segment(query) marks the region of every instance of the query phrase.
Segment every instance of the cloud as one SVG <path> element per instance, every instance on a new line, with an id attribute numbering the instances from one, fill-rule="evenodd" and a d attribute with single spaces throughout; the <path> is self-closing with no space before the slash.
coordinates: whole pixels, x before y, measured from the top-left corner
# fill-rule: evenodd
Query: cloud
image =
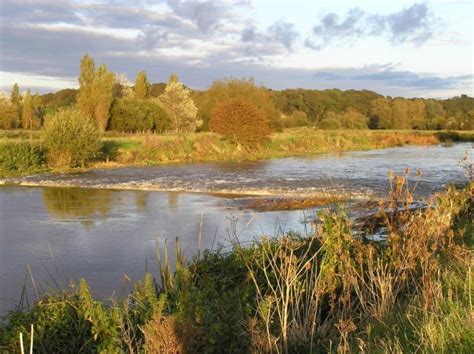
<path id="1" fill-rule="evenodd" d="M 248 12 L 243 11 L 249 2 L 241 1 L 132 0 L 128 1 L 101 0 L 93 2 L 78 0 L 1 0 L 0 22 L 1 42 L 0 71 L 14 74 L 22 81 L 30 82 L 30 87 L 38 87 L 44 83 L 44 88 L 57 89 L 60 81 L 67 87 L 78 73 L 80 57 L 88 52 L 99 63 L 106 63 L 114 72 L 125 72 L 132 78 L 138 71 L 146 69 L 152 82 L 164 81 L 171 72 L 178 72 L 189 87 L 204 88 L 214 80 L 229 76 L 254 76 L 256 80 L 276 89 L 288 87 L 359 89 L 372 89 L 388 94 L 411 95 L 414 91 L 432 92 L 437 89 L 455 92 L 469 80 L 464 76 L 442 76 L 404 71 L 392 66 L 373 66 L 341 69 L 327 68 L 318 70 L 280 67 L 282 57 L 290 54 L 297 57 L 304 41 L 295 24 L 282 19 L 264 27 Z M 351 10 L 344 16 L 329 14 L 323 17 L 314 28 L 313 34 L 306 45 L 321 48 L 340 40 L 349 41 L 364 36 L 384 36 L 394 43 L 422 43 L 433 36 L 435 19 L 426 5 L 416 4 L 398 12 L 385 15 L 372 14 L 357 8 Z M 14 76 L 3 76 L 1 86 L 10 86 L 12 82 L 4 83 Z M 54 77 L 53 82 L 43 78 Z"/>
<path id="2" fill-rule="evenodd" d="M 273 25 L 269 27 L 268 31 L 271 37 L 280 42 L 288 49 L 291 49 L 293 42 L 297 39 L 299 35 L 295 28 L 294 24 L 281 21 L 276 21 Z"/>
<path id="3" fill-rule="evenodd" d="M 414 90 L 439 90 L 455 88 L 462 84 L 472 84 L 472 75 L 465 75 L 443 76 L 430 73 L 417 73 L 405 70 L 400 70 L 390 64 L 384 65 L 371 65 L 360 68 L 328 69 L 317 70 L 314 74 L 315 78 L 327 81 L 356 81 L 363 82 L 369 87 L 372 85 L 381 85 Z"/>
<path id="4" fill-rule="evenodd" d="M 440 20 L 435 17 L 426 3 L 416 3 L 411 6 L 400 11 L 386 15 L 372 14 L 364 11 L 358 8 L 354 8 L 348 11 L 344 18 L 340 19 L 338 15 L 334 13 L 330 13 L 324 16 L 317 25 L 313 26 L 312 35 L 305 40 L 305 45 L 313 49 L 319 50 L 336 41 L 340 42 L 342 39 L 346 44 L 347 41 L 356 39 L 363 36 L 380 37 L 387 37 L 393 44 L 410 43 L 418 46 L 423 44 L 433 37 L 437 27 L 440 25 Z"/>
<path id="5" fill-rule="evenodd" d="M 291 51 L 295 40 L 299 37 L 299 33 L 297 32 L 293 23 L 290 23 L 279 20 L 263 31 L 258 31 L 255 25 L 250 25 L 242 30 L 240 38 L 244 45 L 243 47 L 238 45 L 234 49 L 243 48 L 243 52 L 247 57 L 251 57 L 258 60 L 263 56 L 283 54 L 286 52 Z"/>
<path id="6" fill-rule="evenodd" d="M 196 1 L 184 2 L 181 0 L 167 0 L 168 5 L 176 15 L 182 18 L 190 20 L 194 22 L 202 33 L 208 33 L 216 30 L 222 20 L 232 18 L 234 16 L 231 10 L 233 6 L 239 6 L 245 4 L 244 2 L 236 1 L 229 3 L 225 3 L 214 1 Z"/>
<path id="7" fill-rule="evenodd" d="M 164 46 L 168 43 L 169 36 L 168 32 L 158 27 L 150 27 L 145 29 L 140 32 L 137 38 L 142 45 L 146 49 L 153 49 Z"/>

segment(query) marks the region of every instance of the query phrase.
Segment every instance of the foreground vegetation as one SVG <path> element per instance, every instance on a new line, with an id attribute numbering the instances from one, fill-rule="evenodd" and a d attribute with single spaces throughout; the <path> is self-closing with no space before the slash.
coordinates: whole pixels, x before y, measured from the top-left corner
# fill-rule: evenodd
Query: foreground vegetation
<path id="1" fill-rule="evenodd" d="M 158 134 L 147 133 L 141 134 L 127 134 L 107 133 L 103 135 L 101 145 L 92 138 L 93 132 L 86 134 L 88 125 L 84 122 L 84 127 L 79 135 L 77 125 L 72 125 L 71 133 L 65 132 L 58 136 L 62 130 L 54 126 L 49 130 L 48 141 L 44 141 L 43 131 L 0 131 L 0 178 L 32 174 L 48 171 L 67 171 L 76 166 L 84 166 L 86 162 L 89 167 L 109 167 L 139 165 L 150 165 L 170 162 L 241 161 L 316 154 L 320 153 L 370 149 L 409 145 L 428 145 L 442 143 L 449 144 L 453 141 L 474 141 L 474 133 L 470 131 L 379 131 L 363 130 L 345 131 L 341 130 L 325 131 L 312 128 L 294 128 L 273 134 L 261 144 L 248 147 L 237 144 L 231 140 L 214 133 Z M 71 140 L 71 134 L 77 138 Z"/>
<path id="2" fill-rule="evenodd" d="M 392 192 L 380 206 L 379 212 L 369 218 L 362 229 L 349 219 L 341 206 L 335 206 L 320 213 L 315 233 L 310 235 L 287 234 L 280 237 L 261 237 L 249 246 L 241 244 L 233 232 L 233 247 L 231 251 L 220 249 L 199 254 L 190 262 L 185 262 L 176 242 L 176 263 L 172 268 L 167 251 L 157 253 L 160 270 L 158 280 L 149 274 L 126 299 L 107 305 L 93 299 L 85 281 L 81 280 L 77 291 L 48 295 L 30 306 L 9 314 L 0 330 L 0 344 L 5 352 L 19 351 L 19 333 L 24 333 L 25 346 L 29 345 L 30 324 L 34 329 L 34 346 L 36 351 L 48 353 L 55 352 L 271 352 L 289 353 L 328 352 L 448 352 L 471 353 L 474 346 L 474 259 L 473 244 L 474 183 L 461 189 L 451 188 L 430 200 L 425 209 L 411 210 L 412 197 L 408 189 L 407 176 L 391 177 Z M 372 241 L 369 235 L 384 229 L 387 237 L 383 242 Z"/>

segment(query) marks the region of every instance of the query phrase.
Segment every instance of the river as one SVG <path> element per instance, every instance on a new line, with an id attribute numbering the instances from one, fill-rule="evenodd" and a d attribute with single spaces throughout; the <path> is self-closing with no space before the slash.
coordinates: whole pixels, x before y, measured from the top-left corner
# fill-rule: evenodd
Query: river
<path id="1" fill-rule="evenodd" d="M 448 183 L 462 183 L 467 180 L 460 162 L 467 152 L 472 159 L 472 143 L 459 143 L 452 146 L 406 147 L 278 159 L 246 163 L 217 163 L 175 164 L 135 168 L 100 169 L 78 174 L 62 174 L 35 176 L 4 181 L 0 188 L 0 315 L 18 304 L 23 285 L 27 284 L 29 300 L 35 299 L 34 286 L 39 292 L 68 287 L 83 276 L 88 281 L 94 293 L 101 297 L 120 296 L 129 292 L 134 282 L 141 279 L 147 270 L 157 275 L 156 248 L 163 249 L 166 238 L 172 251 L 175 238 L 179 238 L 185 256 L 189 259 L 200 249 L 215 248 L 220 244 L 228 248 L 228 234 L 236 229 L 242 241 L 248 241 L 263 234 L 277 234 L 291 229 L 301 232 L 310 232 L 314 209 L 291 211 L 277 211 L 257 212 L 243 208 L 239 202 L 242 197 L 316 195 L 320 193 L 335 193 L 362 199 L 384 196 L 388 188 L 387 175 L 389 169 L 398 174 L 408 168 L 412 170 L 411 184 L 415 184 L 415 171 L 421 171 L 416 191 L 419 197 L 426 197 L 445 188 Z"/>

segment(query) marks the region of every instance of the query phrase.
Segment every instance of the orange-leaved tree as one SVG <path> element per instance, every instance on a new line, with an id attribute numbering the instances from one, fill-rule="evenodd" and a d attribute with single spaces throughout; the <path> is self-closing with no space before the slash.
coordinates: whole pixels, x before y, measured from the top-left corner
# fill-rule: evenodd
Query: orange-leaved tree
<path id="1" fill-rule="evenodd" d="M 249 100 L 242 98 L 235 98 L 223 102 L 215 107 L 211 115 L 210 126 L 211 130 L 221 134 L 233 142 L 244 145 L 258 145 L 268 137 L 271 132 L 267 118 L 263 112 L 259 109 Z"/>

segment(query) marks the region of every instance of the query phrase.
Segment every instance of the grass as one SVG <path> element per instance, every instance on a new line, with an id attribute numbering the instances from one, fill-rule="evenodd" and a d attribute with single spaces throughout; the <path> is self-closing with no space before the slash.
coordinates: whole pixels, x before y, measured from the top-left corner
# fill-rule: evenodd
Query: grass
<path id="1" fill-rule="evenodd" d="M 412 197 L 407 187 L 407 176 L 395 176 L 392 181 L 394 188 L 380 208 L 381 221 L 388 233 L 384 242 L 375 242 L 354 236 L 361 234 L 342 206 L 322 211 L 314 234 L 304 235 L 289 233 L 280 237 L 261 237 L 250 245 L 241 245 L 234 231 L 230 233 L 234 248 L 227 251 L 220 249 L 199 253 L 192 261 L 184 262 L 178 242 L 174 243 L 176 264 L 171 265 L 167 244 L 157 255 L 160 271 L 156 281 L 150 273 L 125 300 L 114 300 L 108 307 L 94 299 L 85 281 L 81 281 L 76 291 L 47 295 L 26 309 L 12 312 L 0 328 L 0 350 L 7 352 L 18 351 L 19 333 L 23 332 L 27 347 L 30 324 L 34 325 L 35 347 L 38 352 L 217 352 L 268 352 L 289 353 L 348 352 L 385 353 L 422 352 L 471 352 L 474 345 L 474 259 L 473 242 L 474 183 L 461 189 L 451 188 L 428 201 L 428 208 L 413 211 L 411 207 Z"/>

